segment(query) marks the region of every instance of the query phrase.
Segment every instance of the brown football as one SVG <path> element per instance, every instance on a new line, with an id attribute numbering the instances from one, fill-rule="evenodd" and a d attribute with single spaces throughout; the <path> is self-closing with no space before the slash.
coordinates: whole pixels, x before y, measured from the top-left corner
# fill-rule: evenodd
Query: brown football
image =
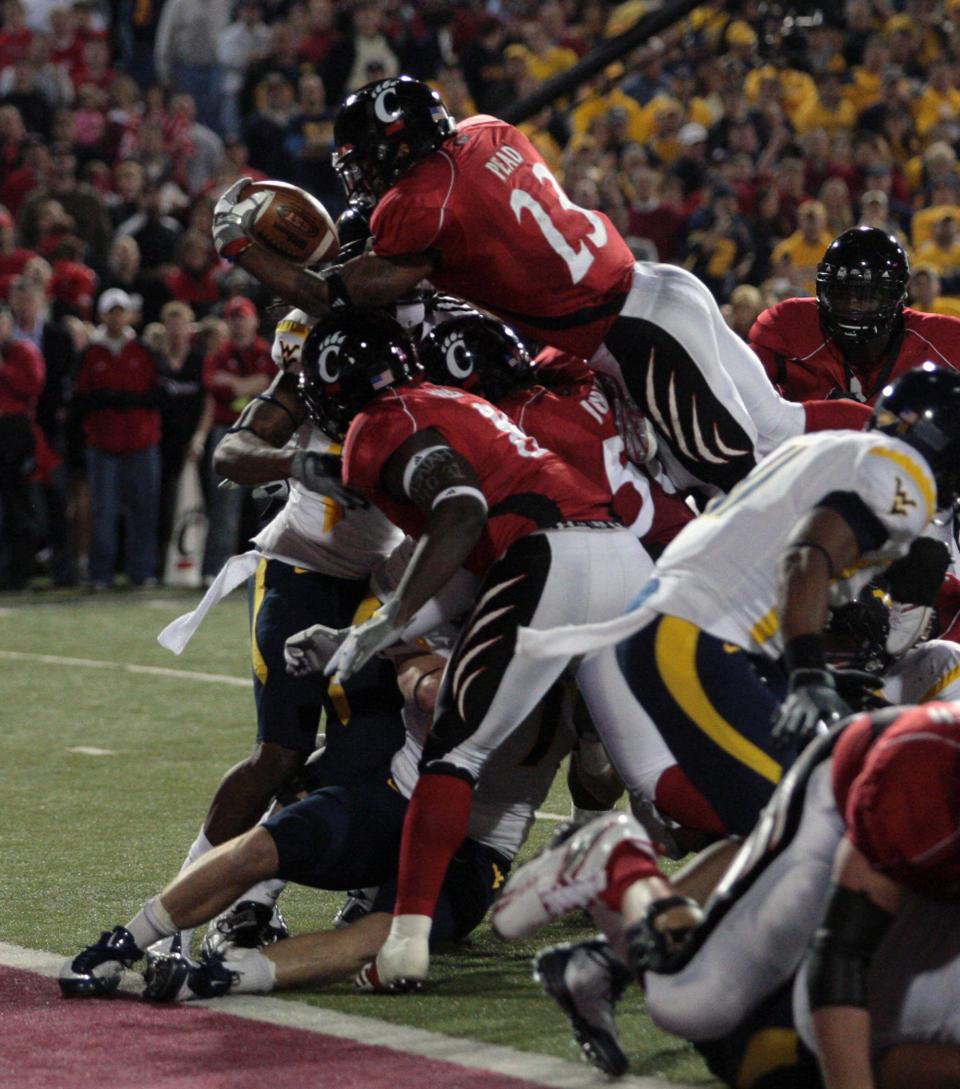
<path id="1" fill-rule="evenodd" d="M 334 222 L 322 203 L 304 189 L 282 181 L 266 180 L 251 183 L 239 194 L 242 201 L 259 192 L 268 192 L 272 196 L 258 209 L 249 233 L 260 245 L 299 265 L 308 266 L 335 259 L 339 250 L 339 243 Z"/>

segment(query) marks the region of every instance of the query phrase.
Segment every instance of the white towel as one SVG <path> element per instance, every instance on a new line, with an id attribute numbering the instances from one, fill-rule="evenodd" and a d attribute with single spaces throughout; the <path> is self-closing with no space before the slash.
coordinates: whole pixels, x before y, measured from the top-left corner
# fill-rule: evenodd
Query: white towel
<path id="1" fill-rule="evenodd" d="M 255 549 L 228 559 L 195 609 L 177 618 L 165 627 L 157 636 L 158 643 L 178 655 L 183 651 L 211 608 L 254 574 L 262 555 Z"/>
<path id="2" fill-rule="evenodd" d="M 533 659 L 569 658 L 587 654 L 606 646 L 621 642 L 642 628 L 657 615 L 655 611 L 643 606 L 611 620 L 579 625 L 568 625 L 540 630 L 524 627 L 518 629 L 515 652 L 520 658 Z"/>

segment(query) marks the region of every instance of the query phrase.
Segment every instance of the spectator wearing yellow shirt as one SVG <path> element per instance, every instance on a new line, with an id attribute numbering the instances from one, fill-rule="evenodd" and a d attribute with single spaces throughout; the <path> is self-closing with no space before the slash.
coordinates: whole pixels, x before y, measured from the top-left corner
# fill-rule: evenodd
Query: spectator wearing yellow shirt
<path id="1" fill-rule="evenodd" d="M 914 259 L 919 263 L 931 266 L 943 280 L 951 279 L 960 275 L 960 237 L 957 212 L 951 210 L 941 216 L 934 224 L 932 237 L 918 246 L 914 253 Z"/>
<path id="2" fill-rule="evenodd" d="M 948 122 L 956 125 L 960 119 L 960 92 L 956 85 L 956 70 L 952 63 L 945 61 L 938 61 L 930 68 L 924 89 L 914 103 L 913 112 L 917 130 L 924 137 L 933 127 L 942 122 Z"/>
<path id="3" fill-rule="evenodd" d="M 906 250 L 907 242 L 897 222 L 891 217 L 888 193 L 881 189 L 873 189 L 865 192 L 860 199 L 860 217 L 858 225 L 875 228 L 895 237 Z"/>
<path id="4" fill-rule="evenodd" d="M 921 156 L 916 157 L 908 162 L 905 172 L 905 181 L 911 192 L 917 194 L 917 206 L 931 205 L 935 203 L 933 196 L 935 191 L 945 185 L 952 185 L 960 181 L 956 153 L 951 145 L 944 141 L 937 141 L 928 145 Z M 920 243 L 923 239 L 914 226 L 912 230 L 914 246 Z"/>
<path id="5" fill-rule="evenodd" d="M 442 66 L 433 80 L 428 84 L 440 94 L 448 109 L 457 121 L 463 120 L 478 113 L 476 103 L 470 94 L 461 68 L 456 64 Z"/>
<path id="6" fill-rule="evenodd" d="M 852 104 L 858 116 L 867 108 L 881 99 L 883 73 L 889 63 L 890 55 L 889 44 L 882 34 L 873 34 L 866 41 L 863 52 L 862 63 L 853 67 L 850 81 L 843 89 L 843 97 Z"/>
<path id="7" fill-rule="evenodd" d="M 924 68 L 918 57 L 923 41 L 913 16 L 905 13 L 898 13 L 887 19 L 884 25 L 884 33 L 889 42 L 892 62 L 901 67 L 910 77 L 923 77 Z"/>
<path id="8" fill-rule="evenodd" d="M 938 313 L 960 318 L 960 297 L 941 295 L 941 283 L 936 271 L 932 266 L 924 264 L 914 266 L 908 284 L 909 305 L 912 309 L 927 313 Z"/>
<path id="9" fill-rule="evenodd" d="M 817 267 L 827 248 L 833 240 L 833 236 L 827 228 L 825 209 L 819 201 L 807 200 L 798 207 L 798 229 L 774 248 L 770 262 L 772 272 L 776 276 L 789 279 L 797 291 L 812 296 L 815 292 L 815 280 Z"/>
<path id="10" fill-rule="evenodd" d="M 798 107 L 792 119 L 797 132 L 802 134 L 816 127 L 823 127 L 831 137 L 839 131 L 853 129 L 857 119 L 857 113 L 853 104 L 842 97 L 843 83 L 840 73 L 832 71 L 827 71 L 820 74 L 815 98 L 807 101 Z"/>
<path id="11" fill-rule="evenodd" d="M 622 108 L 627 114 L 626 130 L 631 142 L 644 143 L 651 137 L 653 130 L 645 111 L 637 101 L 619 89 L 615 82 L 623 73 L 623 67 L 620 63 L 608 66 L 604 73 L 593 81 L 593 86 L 586 98 L 573 109 L 570 116 L 570 127 L 573 135 L 582 135 L 589 132 L 593 118 L 607 114 L 614 107 Z"/>
<path id="12" fill-rule="evenodd" d="M 746 75 L 743 86 L 744 95 L 750 103 L 757 104 L 772 96 L 777 98 L 784 110 L 792 121 L 796 112 L 804 103 L 815 100 L 817 92 L 816 83 L 808 73 L 785 66 L 781 67 L 768 64 L 761 67 L 755 68 Z"/>

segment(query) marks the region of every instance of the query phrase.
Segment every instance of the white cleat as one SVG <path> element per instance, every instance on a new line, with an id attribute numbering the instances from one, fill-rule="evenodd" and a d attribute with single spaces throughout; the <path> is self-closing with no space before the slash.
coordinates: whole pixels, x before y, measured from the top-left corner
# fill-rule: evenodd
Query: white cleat
<path id="1" fill-rule="evenodd" d="M 501 938 L 512 940 L 531 935 L 548 923 L 572 912 L 591 909 L 608 884 L 606 865 L 614 849 L 628 841 L 656 861 L 656 853 L 648 835 L 636 819 L 626 813 L 607 813 L 566 834 L 566 838 L 554 837 L 553 843 L 511 875 L 500 898 L 493 906 L 492 927 Z"/>
<path id="2" fill-rule="evenodd" d="M 429 973 L 429 942 L 427 937 L 397 937 L 390 935 L 381 948 L 374 962 L 368 963 L 355 978 L 355 988 L 372 993 L 406 993 L 419 990 Z"/>

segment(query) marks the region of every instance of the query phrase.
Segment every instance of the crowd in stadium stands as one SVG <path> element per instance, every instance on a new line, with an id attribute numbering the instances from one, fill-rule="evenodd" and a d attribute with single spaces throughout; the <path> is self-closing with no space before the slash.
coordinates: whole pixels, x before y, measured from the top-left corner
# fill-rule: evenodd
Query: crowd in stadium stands
<path id="1" fill-rule="evenodd" d="M 209 236 L 213 202 L 237 176 L 282 178 L 311 190 L 336 216 L 346 199 L 330 165 L 333 115 L 346 94 L 374 79 L 403 71 L 434 84 L 457 119 L 479 112 L 501 113 L 640 17 L 650 4 L 599 0 L 431 0 L 336 3 L 332 0 L 75 0 L 3 0 L 0 10 L 0 349 L 0 478 L 4 547 L 0 587 L 21 588 L 42 571 L 57 585 L 111 586 L 118 567 L 135 586 L 161 578 L 177 480 L 187 458 L 203 463 L 211 526 L 202 573 L 210 578 L 251 526 L 243 495 L 217 489 L 210 451 L 247 399 L 265 388 L 273 365 L 257 324 L 269 329 L 268 302 L 248 275 L 218 259 Z M 960 1 L 854 0 L 819 7 L 745 0 L 698 10 L 521 125 L 577 204 L 607 212 L 639 258 L 683 264 L 710 286 L 732 327 L 745 336 L 758 312 L 785 297 L 812 293 L 816 266 L 832 237 L 857 222 L 883 227 L 900 238 L 912 258 L 911 306 L 960 315 Z"/>

